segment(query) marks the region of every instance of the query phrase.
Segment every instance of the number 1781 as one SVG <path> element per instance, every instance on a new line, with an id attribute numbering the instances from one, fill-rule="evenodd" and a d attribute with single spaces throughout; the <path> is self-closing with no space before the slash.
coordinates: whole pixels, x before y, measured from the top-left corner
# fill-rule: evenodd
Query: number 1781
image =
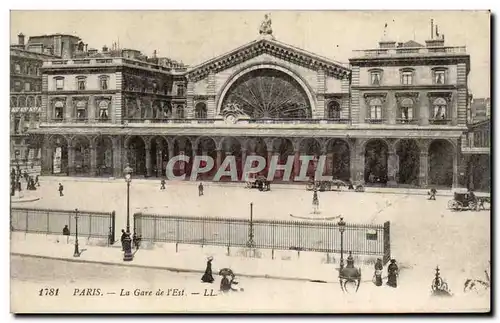
<path id="1" fill-rule="evenodd" d="M 43 288 L 39 290 L 39 296 L 58 296 L 59 290 L 58 288 Z"/>

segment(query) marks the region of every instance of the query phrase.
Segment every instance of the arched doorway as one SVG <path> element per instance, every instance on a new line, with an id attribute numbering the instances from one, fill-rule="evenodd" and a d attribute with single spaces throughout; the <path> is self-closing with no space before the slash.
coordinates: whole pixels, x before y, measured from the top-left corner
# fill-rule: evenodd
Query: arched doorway
<path id="1" fill-rule="evenodd" d="M 350 181 L 350 149 L 348 144 L 345 140 L 339 139 L 334 139 L 329 141 L 328 141 L 327 145 L 326 174 L 333 177 L 333 179 L 339 179 L 345 181 Z"/>
<path id="2" fill-rule="evenodd" d="M 226 137 L 222 139 L 221 145 L 222 149 L 221 155 L 222 153 L 221 166 L 227 156 L 234 156 L 236 163 L 237 168 L 236 169 L 238 178 L 242 175 L 241 158 L 241 150 L 242 146 L 239 140 L 233 137 Z M 223 181 L 232 179 L 230 176 L 222 176 L 220 180 Z M 229 172 L 229 165 L 225 170 Z"/>
<path id="3" fill-rule="evenodd" d="M 305 91 L 301 84 L 291 76 L 284 72 L 277 69 L 269 68 L 259 68 L 248 72 L 237 78 L 235 82 L 231 84 L 222 101 L 221 110 L 224 110 L 227 106 L 237 107 L 239 113 L 252 119 L 299 118 L 312 118 L 311 104 Z"/>
<path id="4" fill-rule="evenodd" d="M 150 152 L 151 156 L 152 172 L 152 176 L 159 177 L 166 176 L 166 166 L 168 162 L 169 158 L 168 153 L 168 143 L 166 139 L 160 136 L 156 136 L 151 139 L 151 148 Z"/>
<path id="5" fill-rule="evenodd" d="M 211 170 L 205 173 L 199 174 L 198 175 L 197 179 L 207 180 L 213 178 L 217 170 L 215 165 L 217 158 L 216 143 L 214 139 L 209 137 L 202 137 L 198 139 L 196 154 L 198 156 L 207 156 L 211 157 L 214 162 L 214 165 Z M 206 161 L 200 161 L 199 168 L 206 167 Z"/>
<path id="6" fill-rule="evenodd" d="M 134 175 L 141 176 L 146 176 L 145 149 L 145 143 L 143 138 L 139 136 L 134 136 L 129 139 L 128 143 L 127 156 L 128 164 L 133 170 Z"/>
<path id="7" fill-rule="evenodd" d="M 64 136 L 56 135 L 51 137 L 49 141 L 49 145 L 48 149 L 50 150 L 48 153 L 50 160 L 50 165 L 51 173 L 55 175 L 68 175 L 68 140 Z"/>
<path id="8" fill-rule="evenodd" d="M 73 139 L 72 145 L 74 150 L 74 154 L 72 163 L 74 163 L 70 166 L 73 170 L 75 176 L 86 176 L 90 175 L 90 141 L 88 137 L 78 136 Z"/>
<path id="9" fill-rule="evenodd" d="M 400 184 L 405 184 L 414 186 L 418 186 L 419 182 L 420 149 L 416 141 L 411 139 L 406 139 L 402 140 L 399 140 L 396 146 L 396 151 L 399 161 L 399 170 L 397 178 L 397 182 Z"/>
<path id="10" fill-rule="evenodd" d="M 294 148 L 293 144 L 291 140 L 286 138 L 275 138 L 273 141 L 273 153 L 278 156 L 278 161 L 277 165 L 286 165 L 290 156 L 294 156 Z M 283 180 L 284 170 L 276 170 L 274 177 L 274 179 L 279 181 Z M 291 180 L 293 172 L 293 163 L 292 165 L 292 172 L 289 179 L 288 177 L 286 180 Z"/>
<path id="11" fill-rule="evenodd" d="M 365 183 L 374 184 L 386 184 L 388 179 L 387 172 L 388 151 L 388 147 L 387 143 L 383 140 L 379 139 L 373 139 L 368 142 L 365 147 L 365 160 L 364 179 Z"/>
<path id="12" fill-rule="evenodd" d="M 429 184 L 439 186 L 451 187 L 453 183 L 453 156 L 455 149 L 449 141 L 440 139 L 432 141 L 429 147 Z"/>
<path id="13" fill-rule="evenodd" d="M 297 174 L 300 174 L 301 169 L 303 163 L 309 163 L 307 169 L 306 176 L 312 180 L 315 178 L 315 173 L 318 159 L 321 154 L 321 145 L 316 139 L 312 138 L 308 138 L 301 141 L 299 147 L 301 155 L 310 156 L 314 157 L 313 161 L 300 161 L 300 167 Z"/>
<path id="14" fill-rule="evenodd" d="M 261 171 L 256 174 L 249 174 L 249 178 L 253 178 L 257 176 L 267 176 L 268 167 L 267 162 L 268 153 L 267 145 L 263 138 L 257 137 L 253 137 L 255 138 L 250 138 L 246 141 L 247 157 L 251 155 L 259 156 L 263 157 L 266 162 L 266 167 Z M 256 168 L 257 164 L 257 161 L 254 161 L 251 166 Z"/>
<path id="15" fill-rule="evenodd" d="M 174 139 L 174 157 L 181 155 L 185 155 L 185 156 L 189 157 L 189 162 L 180 161 L 176 162 L 173 166 L 173 172 L 175 176 L 179 176 L 183 175 L 190 176 L 191 172 L 191 168 L 193 160 L 192 155 L 192 144 L 189 138 L 180 136 Z"/>
<path id="16" fill-rule="evenodd" d="M 95 140 L 96 154 L 96 170 L 97 176 L 109 176 L 113 175 L 114 164 L 113 161 L 113 144 L 111 138 L 107 136 L 100 136 Z"/>

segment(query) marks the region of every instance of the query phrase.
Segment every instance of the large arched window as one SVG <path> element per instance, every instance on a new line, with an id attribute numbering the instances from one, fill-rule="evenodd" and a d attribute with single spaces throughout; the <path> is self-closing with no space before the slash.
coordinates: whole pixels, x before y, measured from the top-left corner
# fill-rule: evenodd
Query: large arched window
<path id="1" fill-rule="evenodd" d="M 382 118 L 382 100 L 379 98 L 374 98 L 369 101 L 370 114 L 370 119 L 373 120 L 381 120 Z"/>
<path id="2" fill-rule="evenodd" d="M 99 119 L 104 121 L 109 119 L 109 102 L 106 100 L 102 100 L 99 104 Z"/>
<path id="3" fill-rule="evenodd" d="M 413 120 L 414 114 L 414 107 L 413 109 L 414 104 L 413 100 L 410 98 L 403 98 L 400 104 L 400 114 L 399 118 L 401 119 L 403 123 Z"/>
<path id="4" fill-rule="evenodd" d="M 78 121 L 82 121 L 87 119 L 87 102 L 83 100 L 81 100 L 76 103 L 76 116 Z"/>
<path id="5" fill-rule="evenodd" d="M 198 119 L 206 119 L 207 117 L 207 111 L 206 104 L 202 102 L 201 102 L 197 104 L 195 108 L 195 118 Z"/>
<path id="6" fill-rule="evenodd" d="M 337 119 L 337 120 L 341 118 L 341 109 L 340 104 L 336 101 L 332 101 L 328 103 L 327 112 L 327 118 L 330 119 Z"/>
<path id="7" fill-rule="evenodd" d="M 436 98 L 433 102 L 433 118 L 436 120 L 444 120 L 448 118 L 447 111 L 447 103 L 446 99 L 442 98 Z"/>

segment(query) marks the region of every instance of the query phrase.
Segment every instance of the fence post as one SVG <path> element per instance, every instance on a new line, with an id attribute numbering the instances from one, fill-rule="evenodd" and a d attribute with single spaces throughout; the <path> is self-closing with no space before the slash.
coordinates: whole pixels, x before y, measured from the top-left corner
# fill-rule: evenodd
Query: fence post
<path id="1" fill-rule="evenodd" d="M 384 224 L 384 255 L 383 259 L 384 265 L 389 261 L 391 257 L 390 242 L 390 221 L 386 221 Z"/>
<path id="2" fill-rule="evenodd" d="M 26 228 L 25 233 L 28 233 L 29 226 L 28 223 L 28 219 L 29 213 L 27 209 L 26 212 Z"/>
<path id="3" fill-rule="evenodd" d="M 113 210 L 111 213 L 111 234 L 110 238 L 112 239 L 112 244 L 114 244 L 115 238 L 115 232 L 116 234 L 115 228 L 116 230 L 115 225 L 116 221 L 115 216 L 116 218 L 116 212 Z"/>
<path id="4" fill-rule="evenodd" d="M 231 237 L 231 222 L 228 218 L 227 222 L 228 228 L 228 234 L 227 251 L 227 255 L 230 256 Z"/>
<path id="5" fill-rule="evenodd" d="M 92 225 L 91 227 L 92 219 L 92 213 L 89 213 L 89 230 L 88 239 L 90 239 L 92 235 Z"/>
<path id="6" fill-rule="evenodd" d="M 49 214 L 51 213 L 47 212 L 47 231 L 46 229 L 47 236 L 50 232 L 50 219 L 49 221 L 50 217 Z"/>
<path id="7" fill-rule="evenodd" d="M 153 237 L 153 243 L 156 242 L 156 238 L 157 226 L 157 218 L 156 216 L 152 218 L 154 219 L 153 222 L 153 230 L 154 228 Z"/>
<path id="8" fill-rule="evenodd" d="M 176 254 L 178 251 L 179 238 L 180 232 L 180 222 L 179 224 L 180 220 L 178 219 L 176 219 Z"/>

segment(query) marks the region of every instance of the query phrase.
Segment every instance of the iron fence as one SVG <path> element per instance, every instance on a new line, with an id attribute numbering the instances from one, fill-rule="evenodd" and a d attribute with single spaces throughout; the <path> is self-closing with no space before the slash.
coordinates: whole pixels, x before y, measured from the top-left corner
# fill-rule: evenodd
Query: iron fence
<path id="1" fill-rule="evenodd" d="M 163 215 L 136 213 L 134 217 L 134 224 L 137 234 L 141 236 L 143 241 L 162 242 L 169 242 L 183 244 L 207 245 L 233 247 L 243 247 L 248 246 L 250 238 L 250 232 L 252 232 L 252 246 L 256 248 L 282 250 L 294 250 L 333 253 L 340 253 L 341 245 L 341 235 L 338 224 L 326 221 L 318 222 L 294 221 L 256 220 L 251 221 L 245 219 L 193 217 L 170 215 Z M 355 254 L 381 256 L 385 264 L 390 258 L 390 223 L 386 221 L 383 225 L 359 224 L 346 224 L 343 233 L 343 250 Z"/>
<path id="2" fill-rule="evenodd" d="M 11 216 L 10 223 L 11 231 L 17 231 L 29 233 L 35 233 L 56 234 L 61 235 L 65 225 L 68 225 L 71 237 L 75 235 L 76 223 L 75 218 L 76 214 L 75 210 L 66 210 L 46 209 L 30 208 L 12 207 L 10 212 Z M 111 241 L 115 241 L 115 211 L 109 212 L 94 212 L 78 210 L 78 235 L 82 237 L 97 238 L 106 238 Z"/>

